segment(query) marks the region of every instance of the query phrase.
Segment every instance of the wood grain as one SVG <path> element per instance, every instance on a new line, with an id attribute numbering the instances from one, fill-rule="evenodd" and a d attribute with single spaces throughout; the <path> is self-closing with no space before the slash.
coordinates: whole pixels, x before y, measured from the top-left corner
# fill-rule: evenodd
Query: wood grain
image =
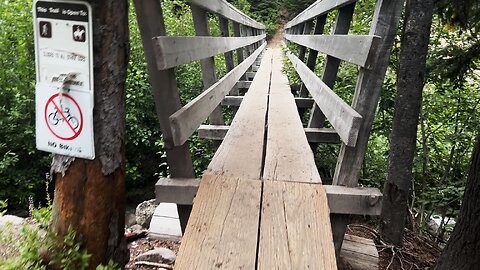
<path id="1" fill-rule="evenodd" d="M 358 0 L 334 0 L 330 1 L 318 0 L 299 14 L 296 17 L 286 24 L 284 28 L 287 29 L 295 26 L 301 23 L 314 18 L 315 17 L 323 15 L 330 11 L 355 2 Z"/>
<path id="2" fill-rule="evenodd" d="M 179 110 L 169 117 L 171 129 L 172 129 L 173 141 L 175 145 L 181 145 L 185 143 L 193 132 L 201 125 L 212 111 L 220 104 L 223 99 L 229 92 L 239 79 L 253 62 L 260 53 L 266 46 L 265 42 L 257 51 L 214 84 Z"/>
<path id="3" fill-rule="evenodd" d="M 374 40 L 379 37 L 367 35 L 294 35 L 286 34 L 285 38 L 302 46 L 310 48 L 323 53 L 363 67 L 370 68 L 367 64 L 369 59 L 370 52 L 374 48 Z"/>
<path id="4" fill-rule="evenodd" d="M 318 270 L 325 269 L 331 270 L 336 269 L 336 262 L 332 236 L 331 232 L 327 199 L 322 185 L 314 184 L 274 181 L 264 181 L 262 208 L 260 231 L 258 262 L 258 269 L 314 269 Z"/>
<path id="5" fill-rule="evenodd" d="M 157 66 L 159 70 L 167 69 L 191 62 L 231 51 L 254 43 L 260 41 L 265 38 L 265 34 L 257 36 L 241 37 L 209 37 L 205 36 L 189 37 L 185 36 L 167 37 L 155 37 L 153 41 L 155 45 L 155 49 Z"/>
<path id="6" fill-rule="evenodd" d="M 297 71 L 300 77 L 309 91 L 316 103 L 337 132 L 346 146 L 354 147 L 356 143 L 357 137 L 362 119 L 361 115 L 353 109 L 339 97 L 302 62 L 298 58 L 289 52 L 287 55 L 290 60 Z"/>
<path id="7" fill-rule="evenodd" d="M 261 182 L 250 180 L 208 174 L 204 174 L 197 195 L 186 231 L 183 237 L 178 256 L 175 265 L 175 270 L 210 269 L 255 269 L 258 228 L 258 224 L 260 209 Z"/>
<path id="8" fill-rule="evenodd" d="M 269 98 L 267 140 L 265 162 L 263 177 L 264 179 L 290 181 L 321 182 L 320 177 L 315 164 L 313 153 L 308 143 L 298 112 L 293 95 L 292 96 L 287 76 L 282 73 L 282 63 L 283 59 L 281 49 L 273 49 L 274 53 L 273 57 L 272 74 Z"/>
<path id="9" fill-rule="evenodd" d="M 188 2 L 195 5 L 212 12 L 243 25 L 259 29 L 265 29 L 264 25 L 256 21 L 243 13 L 231 4 L 224 0 L 188 0 Z"/>
<path id="10" fill-rule="evenodd" d="M 270 49 L 267 49 L 255 79 L 252 83 L 249 90 L 244 97 L 239 109 L 223 142 L 217 151 L 208 167 L 207 171 L 211 173 L 228 175 L 251 179 L 261 179 L 265 125 L 265 119 L 267 111 L 267 98 L 270 81 L 271 65 L 272 54 Z"/>

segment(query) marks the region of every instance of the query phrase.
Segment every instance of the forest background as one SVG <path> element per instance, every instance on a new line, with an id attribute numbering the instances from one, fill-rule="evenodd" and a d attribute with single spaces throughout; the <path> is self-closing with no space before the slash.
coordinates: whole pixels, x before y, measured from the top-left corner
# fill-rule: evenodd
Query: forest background
<path id="1" fill-rule="evenodd" d="M 438 216 L 444 225 L 457 216 L 462 198 L 475 137 L 478 133 L 480 121 L 478 117 L 480 97 L 479 84 L 478 59 L 480 48 L 480 38 L 477 33 L 478 24 L 467 25 L 461 22 L 462 9 L 451 9 L 438 0 L 433 23 L 427 65 L 427 73 L 417 138 L 417 146 L 413 169 L 414 177 L 411 193 L 409 199 L 410 227 L 420 232 L 425 229 L 432 216 Z M 0 206 L 8 204 L 8 211 L 13 213 L 28 209 L 29 204 L 45 204 L 46 192 L 53 187 L 49 174 L 51 155 L 35 149 L 35 63 L 31 6 L 31 1 L 18 1 L 0 0 Z M 126 100 L 127 104 L 126 176 L 128 193 L 133 197 L 136 192 L 148 190 L 153 195 L 154 185 L 159 176 L 167 176 L 168 170 L 162 137 L 156 116 L 148 78 L 143 50 L 132 4 L 129 17 L 131 51 L 128 72 Z M 401 27 L 393 48 L 392 54 L 359 183 L 366 186 L 382 188 L 386 175 L 390 135 L 396 90 L 396 72 L 400 50 Z M 265 24 L 270 38 L 283 22 L 288 20 L 310 5 L 314 1 L 276 0 L 236 0 L 231 2 L 248 15 Z M 187 35 L 192 37 L 195 33 L 189 8 L 184 0 L 163 0 L 163 6 L 168 35 Z M 202 92 L 201 72 L 199 62 L 175 68 L 183 105 Z M 196 174 L 200 176 L 213 155 L 211 143 L 194 136 L 189 141 Z M 353 94 L 358 70 L 355 66 L 343 63 L 340 70 L 338 82 L 333 89 L 349 103 Z M 361 0 L 356 7 L 351 33 L 366 34 L 373 14 L 374 0 Z M 316 155 L 317 164 L 323 178 L 332 178 L 339 146 L 323 145 L 318 148 Z M 215 58 L 217 78 L 226 73 L 224 59 L 221 54 Z M 212 35 L 220 36 L 217 17 L 209 17 Z M 299 79 L 291 67 L 285 68 L 292 84 L 299 83 Z M 327 22 L 326 33 L 330 32 L 336 16 L 332 12 Z M 443 234 L 451 228 L 443 225 L 437 233 L 439 241 L 443 241 Z M 319 56 L 316 69 L 318 75 L 325 61 Z M 231 112 L 225 111 L 226 118 L 231 120 Z M 463 10 L 469 13 L 480 13 L 475 10 Z"/>

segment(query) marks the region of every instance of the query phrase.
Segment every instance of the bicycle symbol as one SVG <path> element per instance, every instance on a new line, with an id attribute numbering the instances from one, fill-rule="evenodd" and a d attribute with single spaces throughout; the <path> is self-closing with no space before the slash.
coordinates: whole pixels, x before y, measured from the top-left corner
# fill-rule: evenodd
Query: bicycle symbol
<path id="1" fill-rule="evenodd" d="M 61 122 L 63 123 L 66 119 L 73 129 L 77 129 L 79 125 L 79 122 L 77 118 L 71 115 L 70 110 L 70 108 L 66 107 L 62 108 L 63 116 L 59 113 L 59 109 L 55 108 L 55 112 L 50 113 L 48 117 L 48 119 L 49 123 L 55 126 Z"/>

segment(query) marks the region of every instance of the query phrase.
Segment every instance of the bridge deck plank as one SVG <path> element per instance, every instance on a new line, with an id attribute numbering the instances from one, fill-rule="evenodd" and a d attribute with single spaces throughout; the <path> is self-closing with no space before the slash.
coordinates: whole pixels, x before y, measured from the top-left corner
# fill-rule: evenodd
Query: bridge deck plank
<path id="1" fill-rule="evenodd" d="M 252 83 L 249 90 L 244 97 L 243 101 L 222 143 L 217 151 L 208 167 L 207 171 L 214 174 L 228 175 L 250 179 L 260 179 L 263 159 L 263 152 L 265 121 L 267 110 L 267 98 L 270 80 L 271 60 L 272 55 L 269 49 L 267 50 L 255 79 Z"/>
<path id="2" fill-rule="evenodd" d="M 271 84 L 269 96 L 267 143 L 263 178 L 271 180 L 310 182 L 321 182 L 320 176 L 316 167 L 313 154 L 308 142 L 289 84 L 288 79 L 282 72 L 282 53 L 278 48 L 274 54 L 272 67 Z"/>
<path id="3" fill-rule="evenodd" d="M 208 269 L 255 269 L 258 227 L 261 191 L 261 182 L 257 181 L 216 175 L 204 174 L 197 195 L 188 225 L 186 229 L 175 265 L 175 270 Z"/>

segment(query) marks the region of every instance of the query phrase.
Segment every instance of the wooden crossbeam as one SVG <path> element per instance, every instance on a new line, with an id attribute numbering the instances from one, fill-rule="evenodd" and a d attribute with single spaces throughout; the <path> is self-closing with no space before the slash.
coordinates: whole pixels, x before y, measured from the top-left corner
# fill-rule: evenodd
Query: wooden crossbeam
<path id="1" fill-rule="evenodd" d="M 294 35 L 286 34 L 285 38 L 300 45 L 307 47 L 326 54 L 363 67 L 370 68 L 369 63 L 372 63 L 369 60 L 370 52 L 375 49 L 374 40 L 380 38 L 370 35 Z"/>
<path id="2" fill-rule="evenodd" d="M 323 185 L 327 197 L 330 213 L 335 214 L 369 215 L 376 216 L 380 215 L 383 195 L 378 188 L 363 188 L 359 187 L 353 188 L 331 185 Z M 200 183 L 200 179 L 187 179 L 165 178 L 160 178 L 156 184 L 156 198 L 158 202 L 168 202 L 189 205 L 193 204 Z M 294 182 L 304 182 L 301 178 Z"/>
<path id="3" fill-rule="evenodd" d="M 362 118 L 360 114 L 358 113 L 333 92 L 324 82 L 317 77 L 315 73 L 308 68 L 304 63 L 291 53 L 286 53 L 300 77 L 321 110 L 337 132 L 344 143 L 348 146 L 353 147 L 355 146 Z"/>
<path id="4" fill-rule="evenodd" d="M 256 72 L 246 72 L 245 75 L 248 81 L 249 80 L 253 80 L 253 79 L 255 76 Z"/>
<path id="5" fill-rule="evenodd" d="M 193 37 L 185 36 L 163 36 L 154 38 L 157 67 L 160 70 L 166 69 L 189 63 L 195 61 L 231 51 L 254 43 L 260 41 L 267 36 L 263 33 L 262 35 L 245 37 L 222 37 L 200 36 Z"/>
<path id="6" fill-rule="evenodd" d="M 226 96 L 222 102 L 222 105 L 227 106 L 234 106 L 239 107 L 243 99 L 243 96 Z M 306 98 L 296 97 L 295 102 L 297 106 L 297 108 L 310 108 L 313 106 L 314 100 L 310 98 Z M 248 89 L 251 83 L 252 82 L 240 81 L 236 84 L 238 88 L 246 88 Z M 249 86 L 247 87 L 239 87 L 241 86 Z"/>
<path id="7" fill-rule="evenodd" d="M 238 81 L 237 83 L 237 87 L 239 88 L 248 89 L 250 86 L 252 82 L 250 81 Z"/>
<path id="8" fill-rule="evenodd" d="M 329 128 L 304 128 L 305 132 L 308 142 L 314 143 L 337 144 L 341 142 L 339 137 L 337 133 L 333 129 Z M 201 125 L 198 129 L 198 136 L 201 138 L 213 140 L 223 140 L 229 130 L 229 126 L 221 125 Z"/>
<path id="9" fill-rule="evenodd" d="M 249 67 L 263 50 L 266 46 L 266 43 L 265 43 L 243 62 L 214 84 L 179 110 L 169 117 L 173 136 L 173 141 L 175 145 L 183 145 L 193 133 L 219 104 Z"/>

